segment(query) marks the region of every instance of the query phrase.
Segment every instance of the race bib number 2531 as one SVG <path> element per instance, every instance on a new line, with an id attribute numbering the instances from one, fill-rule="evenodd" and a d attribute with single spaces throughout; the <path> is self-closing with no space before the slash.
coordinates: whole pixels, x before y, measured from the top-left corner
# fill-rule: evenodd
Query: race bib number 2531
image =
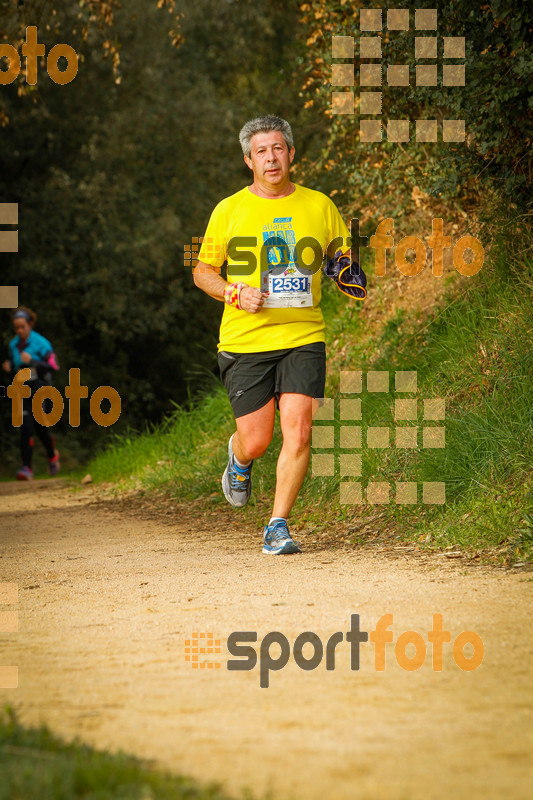
<path id="1" fill-rule="evenodd" d="M 290 276 L 269 274 L 268 279 L 268 290 L 269 294 L 264 303 L 265 307 L 298 307 L 313 306 L 313 301 L 310 278 L 306 276 Z"/>
<path id="2" fill-rule="evenodd" d="M 272 293 L 288 292 L 309 292 L 308 285 L 309 282 L 307 277 L 290 277 L 278 276 L 276 277 L 272 277 Z"/>

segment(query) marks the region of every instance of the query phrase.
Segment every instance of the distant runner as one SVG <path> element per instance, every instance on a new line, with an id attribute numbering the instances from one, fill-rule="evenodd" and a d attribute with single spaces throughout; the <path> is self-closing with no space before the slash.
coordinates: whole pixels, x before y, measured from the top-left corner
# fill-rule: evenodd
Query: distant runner
<path id="1" fill-rule="evenodd" d="M 34 418 L 32 410 L 32 399 L 38 389 L 52 383 L 52 373 L 59 369 L 56 357 L 49 341 L 33 329 L 37 316 L 30 308 L 20 307 L 12 314 L 13 326 L 16 336 L 9 342 L 9 358 L 3 362 L 2 367 L 6 372 L 17 373 L 20 369 L 31 368 L 31 377 L 25 384 L 30 387 L 31 396 L 23 399 L 23 419 L 20 431 L 20 442 L 22 461 L 22 466 L 16 474 L 18 480 L 33 480 L 32 461 L 34 442 L 33 435 L 34 431 L 44 446 L 48 462 L 48 473 L 54 477 L 60 470 L 59 454 L 55 446 L 55 439 L 47 427 L 41 425 Z M 50 411 L 51 401 L 47 398 L 42 405 L 46 414 Z"/>
<path id="2" fill-rule="evenodd" d="M 325 194 L 291 182 L 289 171 L 295 152 L 290 124 L 279 117 L 267 116 L 246 122 L 239 135 L 246 165 L 253 171 L 253 183 L 221 201 L 212 213 L 193 274 L 195 284 L 213 298 L 225 302 L 218 347 L 220 373 L 230 399 L 237 427 L 228 444 L 229 460 L 221 481 L 225 497 L 235 508 L 245 506 L 251 494 L 253 460 L 263 455 L 272 441 L 276 401 L 279 409 L 283 442 L 277 465 L 277 481 L 272 515 L 263 533 L 263 554 L 282 554 L 300 552 L 299 544 L 291 538 L 287 521 L 308 469 L 313 415 L 324 395 L 326 363 L 324 321 L 320 307 L 322 258 L 327 255 L 324 271 L 344 293 L 361 300 L 366 296 L 366 277 L 356 262 L 351 262 L 349 232 L 335 205 Z M 228 282 L 219 274 L 226 261 Z M 246 243 L 232 241 L 237 237 L 247 237 Z"/>

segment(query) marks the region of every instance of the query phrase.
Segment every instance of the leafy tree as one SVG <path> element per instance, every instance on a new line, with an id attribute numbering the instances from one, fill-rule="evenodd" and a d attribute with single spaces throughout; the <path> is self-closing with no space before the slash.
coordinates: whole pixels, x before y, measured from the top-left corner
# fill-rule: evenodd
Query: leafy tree
<path id="1" fill-rule="evenodd" d="M 466 143 L 417 143 L 411 126 L 411 141 L 399 144 L 385 141 L 379 144 L 359 142 L 358 133 L 359 107 L 355 115 L 331 114 L 331 91 L 342 87 L 331 87 L 331 35 L 347 35 L 355 37 L 355 98 L 359 96 L 359 8 L 369 6 L 360 0 L 355 3 L 312 0 L 301 5 L 302 21 L 306 28 L 308 45 L 312 52 L 304 61 L 306 76 L 301 92 L 302 102 L 331 121 L 330 131 L 319 159 L 309 167 L 314 175 L 322 173 L 325 187 L 339 187 L 341 200 L 360 193 L 368 203 L 388 195 L 389 202 L 401 206 L 415 184 L 443 200 L 468 202 L 495 194 L 520 207 L 527 203 L 531 177 L 531 98 L 528 79 L 531 72 L 531 34 L 533 27 L 533 10 L 530 4 L 501 0 L 473 5 L 465 0 L 436 0 L 428 5 L 438 10 L 438 30 L 430 34 L 439 37 L 438 83 L 436 87 L 414 86 L 415 62 L 414 36 L 428 34 L 414 30 L 414 10 L 428 7 L 427 3 L 409 3 L 410 31 L 388 31 L 386 26 L 387 10 L 399 6 L 392 0 L 382 2 L 383 31 L 362 34 L 381 37 L 383 64 L 409 64 L 410 82 L 409 87 L 389 87 L 384 76 L 381 89 L 383 98 L 382 119 L 437 119 L 441 123 L 443 119 L 464 119 L 467 133 Z M 446 60 L 451 64 L 466 64 L 466 85 L 462 87 L 442 86 L 442 40 L 444 36 L 465 36 L 467 58 Z"/>
<path id="2" fill-rule="evenodd" d="M 115 431 L 128 424 L 138 428 L 172 409 L 172 402 L 184 402 L 216 372 L 216 339 L 222 306 L 196 289 L 183 259 L 183 245 L 203 233 L 211 210 L 217 202 L 249 181 L 237 140 L 238 128 L 252 115 L 272 110 L 290 117 L 298 84 L 289 80 L 294 51 L 293 32 L 298 6 L 273 0 L 259 8 L 249 0 L 166 4 L 172 15 L 157 5 L 134 0 L 121 8 L 113 4 L 113 19 L 105 19 L 106 3 L 81 5 L 87 27 L 77 46 L 81 61 L 76 79 L 62 87 L 52 82 L 41 66 L 36 90 L 19 82 L 1 87 L 2 108 L 9 123 L 0 128 L 0 192 L 3 199 L 19 203 L 19 254 L 1 254 L 2 282 L 20 286 L 20 302 L 37 310 L 40 319 L 37 328 L 53 342 L 63 367 L 55 385 L 66 386 L 69 367 L 78 367 L 90 393 L 99 385 L 112 385 L 122 394 L 123 412 Z M 80 3 L 47 4 L 37 35 L 47 49 L 78 34 Z M 97 428 L 86 410 L 76 436 L 81 447 L 93 447 L 105 431 Z M 8 313 L 4 312 L 4 344 L 11 336 Z M 14 439 L 8 425 L 3 435 Z"/>

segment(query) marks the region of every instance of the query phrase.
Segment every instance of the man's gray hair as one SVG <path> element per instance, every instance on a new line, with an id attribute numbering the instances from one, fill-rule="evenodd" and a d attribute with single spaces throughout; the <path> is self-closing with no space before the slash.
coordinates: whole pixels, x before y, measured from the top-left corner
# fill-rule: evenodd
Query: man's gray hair
<path id="1" fill-rule="evenodd" d="M 244 154 L 250 159 L 251 151 L 251 140 L 254 135 L 258 133 L 267 133 L 273 131 L 279 131 L 281 132 L 289 150 L 294 146 L 292 130 L 288 122 L 283 119 L 273 115 L 267 115 L 267 116 L 255 118 L 247 122 L 242 128 L 239 134 L 239 140 Z"/>

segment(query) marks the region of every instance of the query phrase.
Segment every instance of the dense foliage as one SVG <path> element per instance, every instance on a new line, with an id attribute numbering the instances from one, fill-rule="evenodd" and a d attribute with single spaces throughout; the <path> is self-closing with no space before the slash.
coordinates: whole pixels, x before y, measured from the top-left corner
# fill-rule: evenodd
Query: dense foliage
<path id="1" fill-rule="evenodd" d="M 330 120 L 329 135 L 318 160 L 304 167 L 306 174 L 321 175 L 325 189 L 337 189 L 340 201 L 352 206 L 356 198 L 363 197 L 366 204 L 379 202 L 387 196 L 389 213 L 404 206 L 414 186 L 445 201 L 469 205 L 490 193 L 520 207 L 526 203 L 531 182 L 532 164 L 531 150 L 533 107 L 531 88 L 533 5 L 512 0 L 473 3 L 468 0 L 437 0 L 400 4 L 395 0 L 384 0 L 375 6 L 359 0 L 310 0 L 301 6 L 302 24 L 306 27 L 308 47 L 312 55 L 303 59 L 306 75 L 301 94 L 302 102 Z M 364 87 L 376 91 L 382 91 L 382 120 L 407 119 L 411 121 L 410 142 L 400 143 L 363 143 L 359 141 L 359 78 L 360 8 L 382 8 L 383 30 L 373 32 L 364 31 L 363 36 L 381 36 L 382 64 L 409 64 L 410 86 L 388 86 L 385 68 L 382 87 Z M 355 37 L 355 59 L 335 59 L 335 63 L 355 63 L 355 114 L 331 114 L 331 91 L 347 91 L 347 87 L 331 87 L 332 35 Z M 422 143 L 416 141 L 413 122 L 417 119 L 437 119 L 440 127 L 443 119 L 465 119 L 466 143 L 456 144 L 446 142 Z M 415 36 L 438 36 L 438 60 L 415 61 Z M 442 86 L 442 63 L 465 64 L 465 86 Z M 465 37 L 465 59 L 443 59 L 442 37 Z M 415 86 L 415 63 L 437 64 L 437 86 Z M 409 30 L 387 30 L 387 9 L 409 8 Z M 415 30 L 415 10 L 438 9 L 437 31 Z"/>
<path id="2" fill-rule="evenodd" d="M 23 68 L 16 82 L 0 87 L 1 114 L 0 193 L 2 200 L 19 203 L 19 254 L 1 254 L 2 283 L 20 285 L 20 302 L 35 309 L 40 317 L 36 328 L 54 343 L 62 368 L 55 385 L 65 387 L 70 367 L 79 367 L 90 392 L 100 384 L 112 385 L 122 394 L 123 412 L 115 431 L 124 423 L 140 428 L 172 409 L 171 401 L 184 402 L 216 367 L 216 334 L 222 306 L 201 293 L 192 282 L 190 268 L 184 265 L 183 245 L 203 234 L 211 210 L 222 197 L 240 188 L 248 179 L 236 135 L 246 119 L 267 109 L 288 116 L 299 84 L 288 79 L 292 63 L 291 38 L 298 6 L 271 0 L 258 9 L 250 0 L 220 3 L 206 0 L 191 5 L 133 0 L 120 8 L 118 3 L 27 4 L 24 10 L 1 16 L 4 39 L 18 30 L 20 48 L 23 25 L 37 23 L 39 40 L 48 48 L 59 42 L 75 44 L 80 56 L 78 75 L 63 87 L 51 81 L 42 62 L 36 87 L 27 87 Z M 78 434 L 89 446 L 101 432 L 88 416 L 88 403 Z M 8 311 L 2 312 L 4 346 L 11 336 Z"/>

